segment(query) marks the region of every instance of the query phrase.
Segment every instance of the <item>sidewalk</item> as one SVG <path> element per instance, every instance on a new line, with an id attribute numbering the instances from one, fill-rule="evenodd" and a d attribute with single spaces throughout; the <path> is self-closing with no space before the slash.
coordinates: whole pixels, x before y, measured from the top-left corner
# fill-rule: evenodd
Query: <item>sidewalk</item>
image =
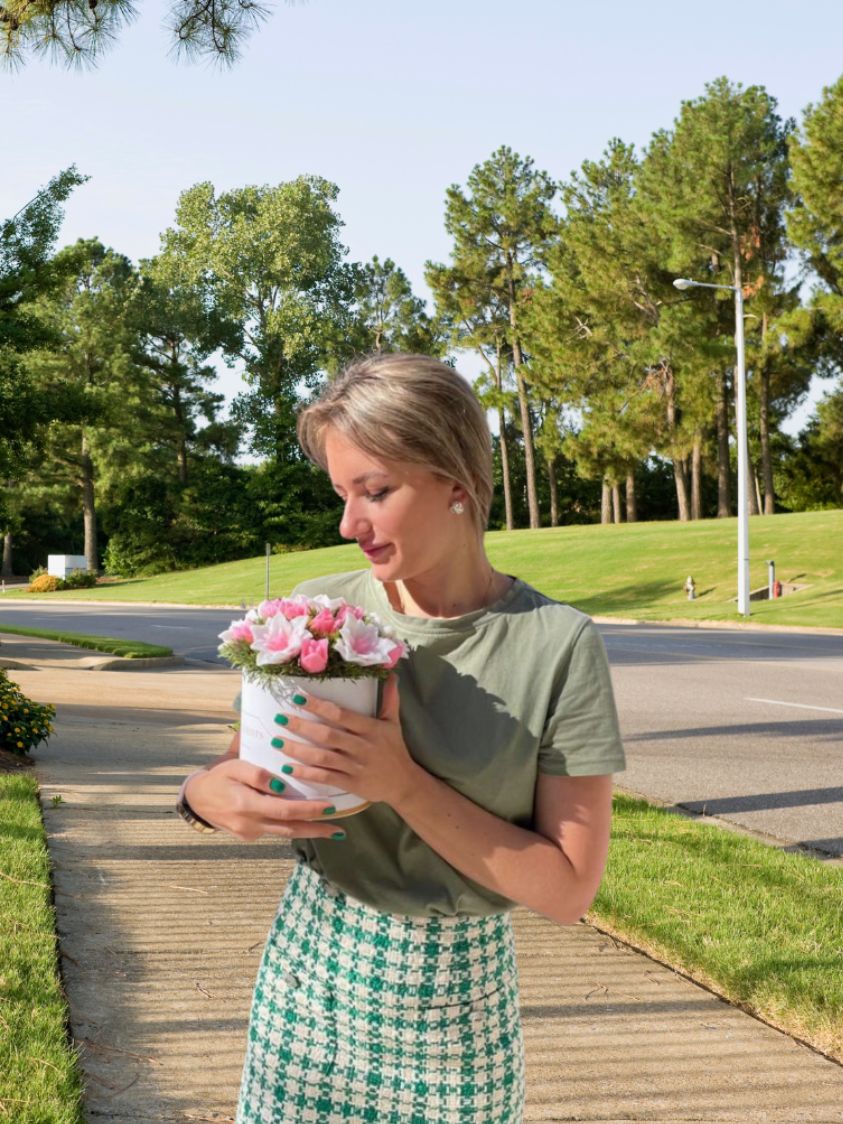
<path id="1" fill-rule="evenodd" d="M 250 997 L 262 945 L 294 858 L 288 846 L 269 841 L 252 844 L 193 832 L 174 815 L 174 796 L 184 774 L 225 749 L 237 673 L 184 668 L 123 674 L 84 668 L 87 655 L 41 641 L 4 637 L 0 657 L 40 669 L 10 673 L 32 698 L 57 703 L 56 734 L 35 755 L 54 871 L 62 965 L 71 1011 L 71 1027 L 86 1073 L 89 1122 L 231 1122 L 240 1074 Z M 670 970 L 583 925 L 561 927 L 519 908 L 515 913 L 527 1060 L 527 1121 L 788 1122 L 843 1122 L 843 1068 L 728 1005 Z"/>

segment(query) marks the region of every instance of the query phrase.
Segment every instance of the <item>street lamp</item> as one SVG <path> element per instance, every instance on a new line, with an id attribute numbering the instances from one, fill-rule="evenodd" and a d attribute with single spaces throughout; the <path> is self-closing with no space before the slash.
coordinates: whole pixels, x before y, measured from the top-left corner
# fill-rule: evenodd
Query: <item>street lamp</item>
<path id="1" fill-rule="evenodd" d="M 678 277 L 672 284 L 680 291 L 696 288 L 728 290 L 734 293 L 736 326 L 735 337 L 737 354 L 736 387 L 738 486 L 738 612 L 745 617 L 750 616 L 749 597 L 749 536 L 748 513 L 748 469 L 745 356 L 743 295 L 740 287 L 736 286 L 706 283 Z"/>

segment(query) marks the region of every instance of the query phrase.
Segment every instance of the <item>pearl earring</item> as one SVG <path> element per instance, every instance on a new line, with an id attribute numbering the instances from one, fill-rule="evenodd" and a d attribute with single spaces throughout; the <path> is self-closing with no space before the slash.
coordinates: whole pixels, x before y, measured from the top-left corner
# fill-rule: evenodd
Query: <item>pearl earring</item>
<path id="1" fill-rule="evenodd" d="M 460 501 L 454 501 L 450 506 L 450 510 L 453 514 L 458 515 L 463 514 L 465 509 L 463 503 Z"/>

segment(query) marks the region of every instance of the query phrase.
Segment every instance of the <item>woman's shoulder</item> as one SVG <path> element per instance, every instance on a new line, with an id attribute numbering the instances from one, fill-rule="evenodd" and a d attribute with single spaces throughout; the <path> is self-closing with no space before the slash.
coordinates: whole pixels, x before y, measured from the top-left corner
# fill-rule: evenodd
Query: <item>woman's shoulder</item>
<path id="1" fill-rule="evenodd" d="M 547 595 L 519 578 L 517 594 L 509 608 L 515 619 L 526 628 L 551 629 L 558 634 L 560 629 L 572 636 L 576 636 L 593 625 L 590 616 L 569 603 Z"/>

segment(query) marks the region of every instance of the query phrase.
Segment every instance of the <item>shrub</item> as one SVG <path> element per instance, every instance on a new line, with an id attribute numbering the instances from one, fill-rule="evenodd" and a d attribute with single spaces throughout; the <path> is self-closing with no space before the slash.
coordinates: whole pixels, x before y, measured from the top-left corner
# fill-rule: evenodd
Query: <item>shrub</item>
<path id="1" fill-rule="evenodd" d="M 45 573 L 43 573 L 30 582 L 28 589 L 29 592 L 39 593 L 46 592 L 55 592 L 59 587 L 59 578 Z"/>
<path id="2" fill-rule="evenodd" d="M 67 578 L 60 580 L 58 589 L 67 589 L 90 588 L 97 586 L 97 577 L 95 573 L 89 571 L 77 570 L 70 574 Z"/>
<path id="3" fill-rule="evenodd" d="M 29 576 L 30 583 L 34 581 L 43 575 L 47 575 L 48 571 L 44 566 L 38 566 Z"/>
<path id="4" fill-rule="evenodd" d="M 25 755 L 53 732 L 52 721 L 55 716 L 55 707 L 50 704 L 41 704 L 31 701 L 20 689 L 17 685 L 10 681 L 5 670 L 0 669 L 0 748 L 20 756 Z"/>

